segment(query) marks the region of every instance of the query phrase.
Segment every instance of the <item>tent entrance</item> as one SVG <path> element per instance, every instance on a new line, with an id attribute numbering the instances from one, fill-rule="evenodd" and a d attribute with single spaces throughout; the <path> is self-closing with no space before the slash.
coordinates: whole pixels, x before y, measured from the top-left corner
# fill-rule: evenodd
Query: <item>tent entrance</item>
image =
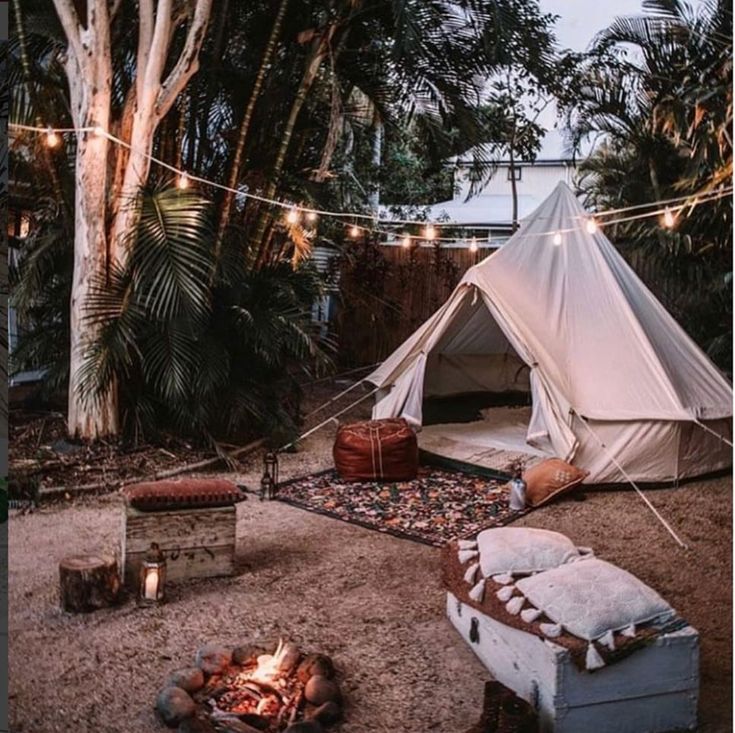
<path id="1" fill-rule="evenodd" d="M 504 478 L 509 477 L 513 463 L 520 462 L 527 468 L 553 455 L 526 444 L 526 439 L 531 413 L 531 407 L 492 407 L 482 410 L 482 419 L 459 423 L 440 423 L 423 427 L 418 435 L 419 447 L 426 462 L 452 467 L 457 467 L 483 475 Z"/>
<path id="2" fill-rule="evenodd" d="M 517 353 L 481 299 L 467 297 L 451 325 L 428 354 L 424 377 L 423 428 L 419 435 L 419 446 L 426 459 L 470 468 L 489 475 L 507 476 L 515 462 L 531 465 L 545 459 L 549 454 L 528 444 L 526 440 L 532 413 L 532 394 L 529 377 L 530 369 Z"/>

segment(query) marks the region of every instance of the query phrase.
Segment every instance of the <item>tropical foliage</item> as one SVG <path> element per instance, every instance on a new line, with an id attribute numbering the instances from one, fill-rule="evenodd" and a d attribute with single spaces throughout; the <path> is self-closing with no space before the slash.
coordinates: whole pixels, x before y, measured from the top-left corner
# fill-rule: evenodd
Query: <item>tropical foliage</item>
<path id="1" fill-rule="evenodd" d="M 732 179 L 732 5 L 724 0 L 705 0 L 694 9 L 681 0 L 644 0 L 645 15 L 619 18 L 596 38 L 591 54 L 580 65 L 573 98 L 566 99 L 568 117 L 577 142 L 592 139 L 597 141 L 595 153 L 582 163 L 581 189 L 589 205 L 604 210 L 685 196 L 691 205 L 702 197 L 722 190 L 724 197 L 677 210 L 675 227 L 664 229 L 659 220 L 638 219 L 617 225 L 612 235 L 677 319 L 724 369 L 732 370 L 732 197 L 727 191 Z"/>
<path id="2" fill-rule="evenodd" d="M 508 62 L 537 74 L 551 58 L 550 18 L 527 0 L 445 3 L 438 0 L 349 0 L 327 3 L 314 0 L 261 0 L 245 3 L 224 0 L 216 3 L 199 59 L 200 70 L 159 125 L 153 144 L 153 155 L 196 176 L 268 198 L 331 210 L 371 210 L 381 189 L 389 200 L 412 190 L 406 185 L 420 177 L 424 184 L 415 191 L 427 201 L 448 182 L 440 164 L 446 157 L 493 137 L 481 104 L 487 78 Z M 111 258 L 86 303 L 84 323 L 96 337 L 88 343 L 81 390 L 92 401 L 111 386 L 118 391 L 123 424 L 133 434 L 163 426 L 216 437 L 244 431 L 294 430 L 298 415 L 298 383 L 326 367 L 330 344 L 316 339 L 307 316 L 321 284 L 307 257 L 316 242 L 340 248 L 346 228 L 333 220 L 285 222 L 281 209 L 202 184 L 184 193 L 173 188 L 171 174 L 154 166 L 142 196 L 110 204 L 138 208 L 137 227 L 126 234 L 127 255 L 120 266 Z M 28 329 L 14 366 L 46 367 L 52 386 L 64 386 L 68 378 L 73 221 L 74 139 L 51 151 L 27 134 L 15 140 L 14 180 L 37 182 L 31 235 L 18 246 L 14 301 Z M 10 45 L 9 65 L 15 88 L 13 116 L 16 122 L 71 126 L 63 60 L 65 36 L 47 1 L 37 0 L 15 5 L 16 36 Z M 137 3 L 118 3 L 113 30 L 113 132 L 125 138 L 127 101 L 135 80 Z M 184 43 L 183 30 L 174 25 L 173 53 Z M 118 164 L 111 157 L 110 178 Z"/>

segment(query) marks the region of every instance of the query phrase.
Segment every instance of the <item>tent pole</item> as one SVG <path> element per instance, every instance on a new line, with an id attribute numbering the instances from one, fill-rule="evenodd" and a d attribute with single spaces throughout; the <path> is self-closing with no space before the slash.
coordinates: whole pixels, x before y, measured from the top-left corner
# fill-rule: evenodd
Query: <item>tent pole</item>
<path id="1" fill-rule="evenodd" d="M 679 537 L 675 531 L 654 506 L 620 464 L 604 443 L 588 424 L 586 419 L 573 409 L 574 414 L 578 417 L 587 430 L 597 442 L 609 458 L 620 471 L 652 512 L 678 544 L 685 549 L 689 548 Z"/>

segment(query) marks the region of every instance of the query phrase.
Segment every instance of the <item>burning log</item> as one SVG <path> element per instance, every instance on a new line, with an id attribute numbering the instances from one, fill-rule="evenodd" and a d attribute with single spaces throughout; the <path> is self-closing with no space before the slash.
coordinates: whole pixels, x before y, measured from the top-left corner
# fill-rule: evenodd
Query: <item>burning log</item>
<path id="1" fill-rule="evenodd" d="M 220 733 L 284 733 L 292 730 L 321 730 L 320 725 L 330 725 L 341 717 L 341 711 L 339 687 L 333 679 L 334 669 L 329 658 L 321 655 L 303 655 L 295 644 L 281 640 L 271 654 L 257 653 L 255 647 L 239 646 L 232 654 L 228 649 L 207 645 L 207 654 L 198 653 L 197 664 L 208 679 L 205 686 L 194 694 L 199 716 Z M 216 649 L 216 658 L 211 652 Z"/>

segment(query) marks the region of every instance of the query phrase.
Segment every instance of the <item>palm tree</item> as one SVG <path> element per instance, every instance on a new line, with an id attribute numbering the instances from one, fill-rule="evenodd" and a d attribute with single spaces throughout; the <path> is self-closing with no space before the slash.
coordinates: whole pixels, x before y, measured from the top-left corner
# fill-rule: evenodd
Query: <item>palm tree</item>
<path id="1" fill-rule="evenodd" d="M 578 71 L 579 98 L 566 100 L 569 123 L 576 143 L 591 137 L 599 140 L 595 153 L 583 163 L 580 187 L 592 208 L 614 208 L 687 196 L 687 203 L 696 203 L 699 197 L 729 187 L 732 175 L 732 8 L 723 0 L 706 0 L 695 11 L 679 0 L 647 0 L 644 4 L 646 15 L 619 18 L 597 36 L 590 54 Z M 615 226 L 613 235 L 672 312 L 721 366 L 731 370 L 732 318 L 732 207 L 729 195 L 680 210 L 674 229 L 663 229 L 658 221 L 641 220 Z"/>

